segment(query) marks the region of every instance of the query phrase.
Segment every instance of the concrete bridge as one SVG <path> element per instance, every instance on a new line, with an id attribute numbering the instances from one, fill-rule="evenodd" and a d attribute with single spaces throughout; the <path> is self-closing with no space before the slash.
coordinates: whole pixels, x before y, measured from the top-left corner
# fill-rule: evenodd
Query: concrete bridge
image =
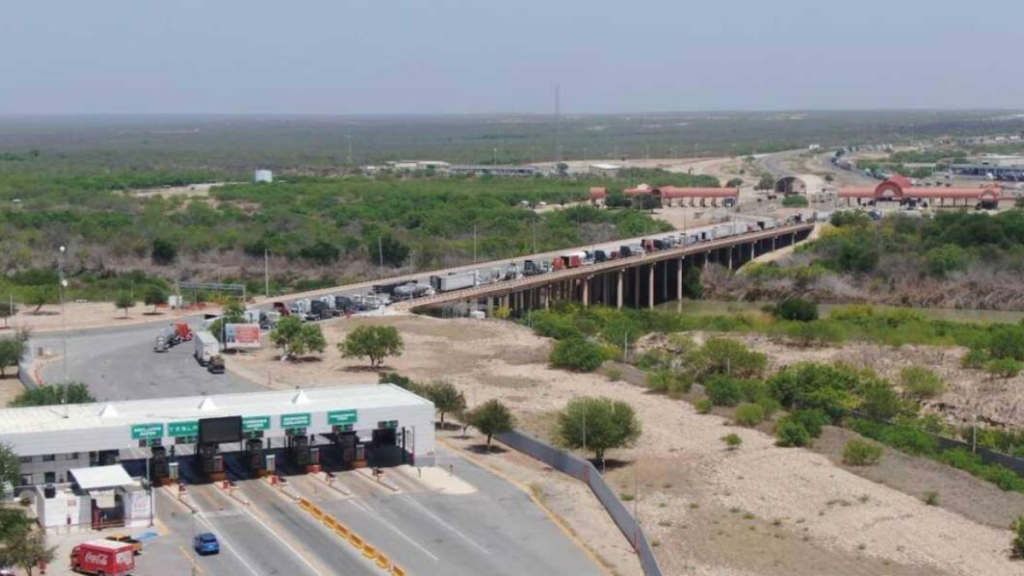
<path id="1" fill-rule="evenodd" d="M 569 300 L 580 302 L 584 307 L 593 304 L 617 307 L 652 308 L 658 304 L 683 298 L 684 279 L 687 269 L 715 264 L 735 269 L 761 255 L 806 239 L 814 228 L 814 223 L 802 223 L 728 237 L 646 254 L 459 290 L 392 304 L 393 310 L 424 311 L 460 305 L 474 309 L 482 304 L 490 312 L 499 307 L 507 306 L 515 316 L 530 310 L 547 309 L 554 301 Z"/>

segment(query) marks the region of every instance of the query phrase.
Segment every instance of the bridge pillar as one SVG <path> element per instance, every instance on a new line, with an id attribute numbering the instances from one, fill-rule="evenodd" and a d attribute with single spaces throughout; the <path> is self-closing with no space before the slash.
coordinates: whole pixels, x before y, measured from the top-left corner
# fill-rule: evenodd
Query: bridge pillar
<path id="1" fill-rule="evenodd" d="M 543 301 L 543 308 L 547 311 L 550 307 L 551 292 L 552 288 L 550 284 L 543 288 L 543 293 L 542 297 Z"/>
<path id="2" fill-rule="evenodd" d="M 586 277 L 582 279 L 582 296 L 581 294 L 582 301 L 584 308 L 589 307 L 590 297 L 590 278 Z"/>
<path id="3" fill-rule="evenodd" d="M 488 318 L 493 317 L 494 303 L 494 298 L 489 296 L 486 299 L 487 302 L 486 307 L 486 311 Z"/>
<path id="4" fill-rule="evenodd" d="M 617 279 L 616 302 L 616 307 L 621 310 L 623 306 L 624 270 L 619 270 L 617 273 Z"/>
<path id="5" fill-rule="evenodd" d="M 728 261 L 727 263 L 730 270 L 733 268 L 733 258 L 734 246 L 730 246 L 728 249 Z"/>
<path id="6" fill-rule="evenodd" d="M 655 263 L 652 262 L 650 266 L 648 275 L 649 277 L 648 288 L 649 304 L 649 308 L 653 309 L 655 305 Z"/>
<path id="7" fill-rule="evenodd" d="M 681 301 L 683 298 L 683 274 L 684 258 L 677 259 L 677 301 Z"/>
<path id="8" fill-rule="evenodd" d="M 635 306 L 638 310 L 641 306 L 640 293 L 640 289 L 641 285 L 640 278 L 643 268 L 643 264 L 639 264 L 634 270 L 634 300 Z"/>

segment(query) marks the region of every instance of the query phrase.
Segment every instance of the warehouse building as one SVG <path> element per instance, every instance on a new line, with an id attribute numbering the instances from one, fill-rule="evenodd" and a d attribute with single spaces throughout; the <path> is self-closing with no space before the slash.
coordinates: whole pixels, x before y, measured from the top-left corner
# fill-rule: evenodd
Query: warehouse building
<path id="1" fill-rule="evenodd" d="M 651 187 L 647 185 L 641 185 L 635 188 L 629 188 L 624 191 L 627 197 L 637 199 L 646 196 L 651 196 L 663 206 L 697 206 L 701 207 L 716 206 L 732 207 L 737 205 L 739 196 L 739 190 L 735 188 L 693 187 L 677 187 L 673 186 Z"/>
<path id="2" fill-rule="evenodd" d="M 41 407 L 0 409 L 0 441 L 10 446 L 21 459 L 21 485 L 33 485 L 72 482 L 71 470 L 141 460 L 153 480 L 171 477 L 182 459 L 202 461 L 198 471 L 208 477 L 223 470 L 222 454 L 239 453 L 254 472 L 273 471 L 275 459 L 286 458 L 297 467 L 312 464 L 321 450 L 336 453 L 338 461 L 353 464 L 366 460 L 366 452 L 382 447 L 395 447 L 406 462 L 429 466 L 434 460 L 434 408 L 431 402 L 394 385 L 370 385 L 362 386 L 305 389 Z"/>
<path id="3" fill-rule="evenodd" d="M 798 175 L 786 176 L 777 180 L 774 187 L 776 193 L 787 195 L 796 194 L 805 195 L 810 201 L 819 201 L 823 196 L 826 191 L 826 183 L 824 179 L 816 175 L 810 174 L 802 174 Z"/>

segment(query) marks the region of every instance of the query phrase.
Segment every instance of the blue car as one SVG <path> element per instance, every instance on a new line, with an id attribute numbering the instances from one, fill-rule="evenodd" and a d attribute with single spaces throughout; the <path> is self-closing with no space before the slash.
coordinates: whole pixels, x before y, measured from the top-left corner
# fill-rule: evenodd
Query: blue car
<path id="1" fill-rule="evenodd" d="M 213 533 L 203 533 L 194 537 L 193 546 L 195 551 L 200 555 L 213 554 L 219 554 L 219 543 L 216 537 Z"/>

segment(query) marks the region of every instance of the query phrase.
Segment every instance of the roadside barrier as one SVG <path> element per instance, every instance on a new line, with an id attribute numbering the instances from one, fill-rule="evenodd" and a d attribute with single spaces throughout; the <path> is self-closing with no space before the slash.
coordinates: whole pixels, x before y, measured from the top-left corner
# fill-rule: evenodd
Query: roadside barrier
<path id="1" fill-rule="evenodd" d="M 298 497 L 298 503 L 299 507 L 312 515 L 342 539 L 348 541 L 353 548 L 384 571 L 395 576 L 407 576 L 407 572 L 391 562 L 390 558 L 335 518 L 321 509 L 314 503 L 303 497 Z"/>
<path id="2" fill-rule="evenodd" d="M 498 440 L 514 449 L 546 464 L 563 473 L 586 483 L 637 553 L 645 576 L 664 576 L 647 538 L 642 529 L 615 494 L 604 481 L 598 470 L 589 462 L 564 451 L 555 448 L 527 434 L 516 430 L 496 436 Z"/>

